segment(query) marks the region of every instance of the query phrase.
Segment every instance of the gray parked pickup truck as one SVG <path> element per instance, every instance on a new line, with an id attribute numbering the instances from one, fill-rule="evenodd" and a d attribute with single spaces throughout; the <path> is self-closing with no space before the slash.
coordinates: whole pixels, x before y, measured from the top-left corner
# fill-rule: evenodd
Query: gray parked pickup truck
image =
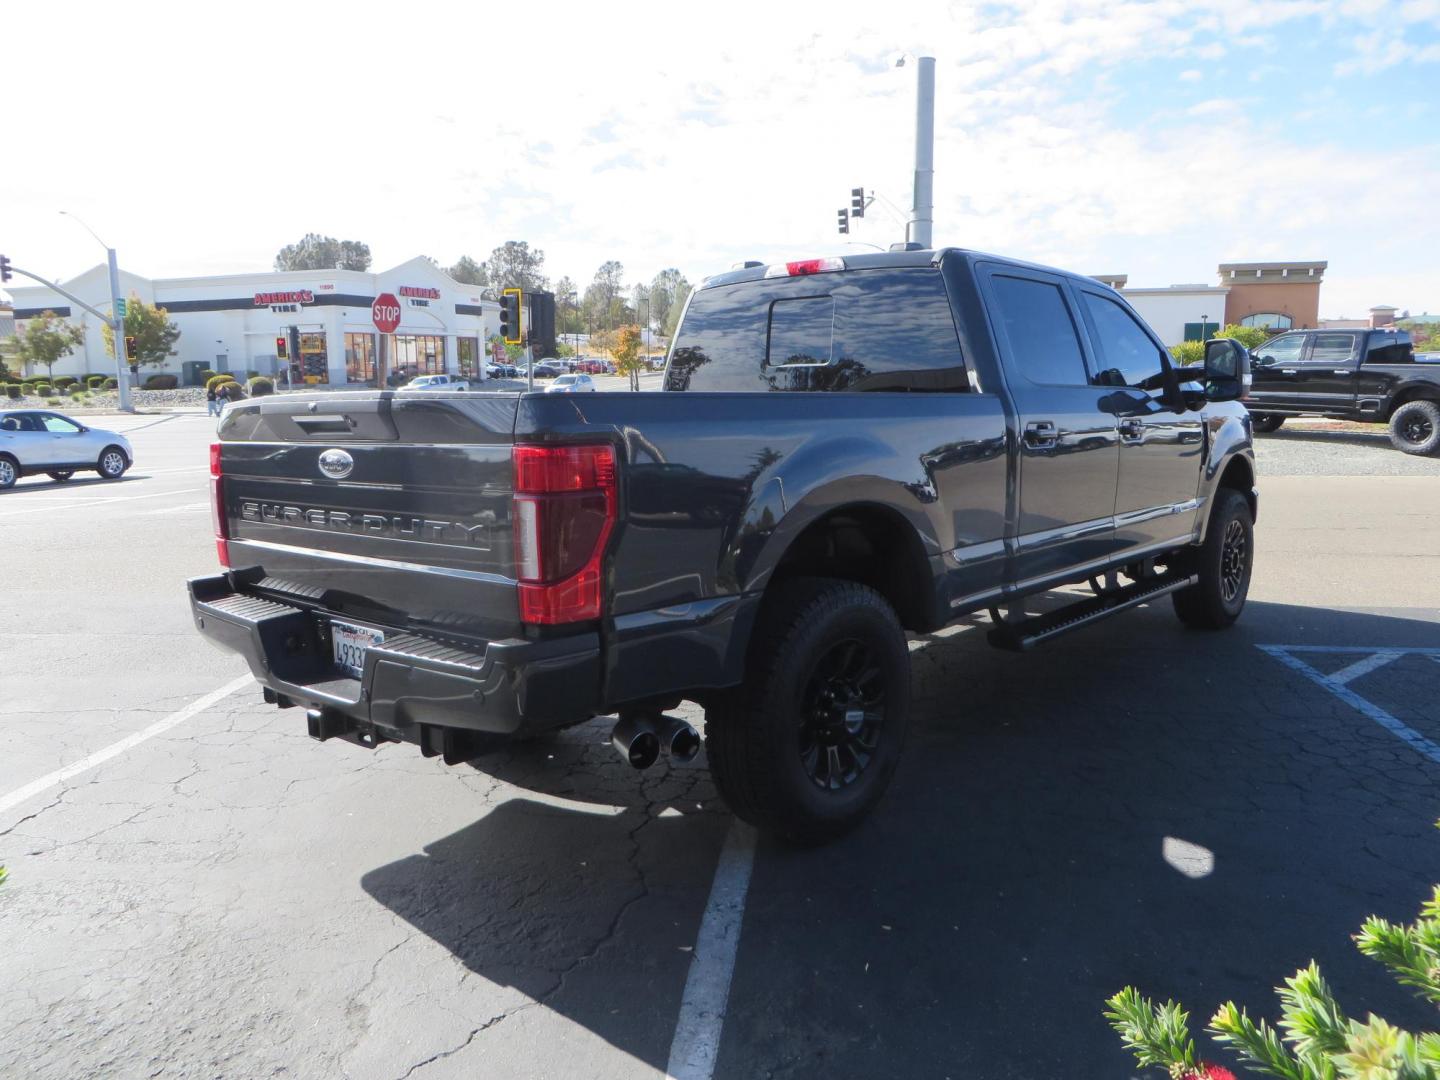
<path id="1" fill-rule="evenodd" d="M 271 703 L 304 708 L 310 735 L 372 746 L 399 740 L 458 763 L 501 743 L 616 713 L 615 746 L 636 767 L 698 753 L 697 731 L 666 712 L 686 698 L 704 706 L 707 759 L 720 792 L 739 816 L 798 842 L 824 841 L 857 823 L 883 793 L 903 748 L 911 702 L 906 632 L 923 633 L 988 609 L 994 646 L 1022 650 L 1126 608 L 1168 596 L 1188 627 L 1222 629 L 1242 612 L 1250 579 L 1257 500 L 1249 418 L 1242 404 L 1249 354 L 1233 340 L 1209 342 L 1204 373 L 1173 369 L 1162 343 L 1116 292 L 1085 276 L 949 248 L 749 266 L 711 278 L 690 297 L 666 366 L 663 392 L 288 395 L 243 402 L 226 410 L 211 457 L 220 574 L 190 581 L 194 619 L 202 634 L 245 657 Z"/>
<path id="2" fill-rule="evenodd" d="M 1440 369 L 1417 361 L 1409 332 L 1393 329 L 1298 330 L 1277 336 L 1254 350 L 1253 388 L 1246 402 L 1252 412 L 1256 432 L 1275 432 L 1288 416 L 1313 415 L 1334 419 L 1388 423 L 1392 444 L 1403 452 L 1419 455 L 1440 453 Z"/>

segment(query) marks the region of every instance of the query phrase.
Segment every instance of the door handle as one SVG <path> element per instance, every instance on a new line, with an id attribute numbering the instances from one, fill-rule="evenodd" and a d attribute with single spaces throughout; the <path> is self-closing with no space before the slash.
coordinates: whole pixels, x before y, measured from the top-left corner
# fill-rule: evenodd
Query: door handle
<path id="1" fill-rule="evenodd" d="M 1298 373 L 1296 369 L 1280 369 L 1280 374 L 1290 375 L 1294 375 Z"/>
<path id="2" fill-rule="evenodd" d="M 1121 438 L 1126 441 L 1138 441 L 1144 437 L 1145 423 L 1137 418 L 1123 418 L 1119 421 L 1118 426 Z"/>
<path id="3" fill-rule="evenodd" d="M 1348 376 L 1352 374 L 1351 369 L 1333 369 L 1332 374 L 1339 376 Z"/>
<path id="4" fill-rule="evenodd" d="M 1055 446 L 1058 439 L 1056 425 L 1051 421 L 1038 421 L 1026 424 L 1024 435 L 1024 443 L 1033 448 L 1046 448 Z"/>

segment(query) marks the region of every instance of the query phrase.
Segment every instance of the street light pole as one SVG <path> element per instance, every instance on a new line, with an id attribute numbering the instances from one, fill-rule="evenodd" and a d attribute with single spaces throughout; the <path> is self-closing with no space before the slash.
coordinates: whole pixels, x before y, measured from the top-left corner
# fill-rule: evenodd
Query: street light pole
<path id="1" fill-rule="evenodd" d="M 116 377 L 120 410 L 124 412 L 134 412 L 125 353 L 124 318 L 120 315 L 123 305 L 123 299 L 120 291 L 116 250 L 105 244 L 89 226 L 77 216 L 61 209 L 60 214 L 73 218 L 107 250 L 109 282 L 112 304 L 110 321 L 112 330 L 113 350 L 116 366 Z"/>
<path id="2" fill-rule="evenodd" d="M 935 61 L 933 57 L 921 56 L 917 60 L 916 124 L 912 227 L 910 239 L 927 248 L 932 247 Z"/>

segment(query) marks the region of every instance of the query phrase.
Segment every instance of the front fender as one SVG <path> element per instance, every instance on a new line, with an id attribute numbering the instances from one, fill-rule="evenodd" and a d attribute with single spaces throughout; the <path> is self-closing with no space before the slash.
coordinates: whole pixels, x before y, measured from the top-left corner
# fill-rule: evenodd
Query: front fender
<path id="1" fill-rule="evenodd" d="M 1223 485 L 1236 487 L 1244 493 L 1251 505 L 1253 515 L 1258 519 L 1258 494 L 1251 419 L 1247 410 L 1238 404 L 1227 403 L 1225 407 L 1208 409 L 1205 420 L 1207 432 L 1207 455 L 1201 477 L 1199 494 L 1205 507 L 1212 507 L 1217 490 Z M 1203 542 L 1209 520 L 1209 511 L 1199 516 L 1196 542 Z M 1245 476 L 1226 479 L 1231 468 L 1244 470 Z"/>

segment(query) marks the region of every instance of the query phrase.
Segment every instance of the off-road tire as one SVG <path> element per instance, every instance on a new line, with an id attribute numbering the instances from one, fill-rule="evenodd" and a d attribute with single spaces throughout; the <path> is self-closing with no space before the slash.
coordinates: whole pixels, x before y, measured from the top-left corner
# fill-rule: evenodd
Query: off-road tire
<path id="1" fill-rule="evenodd" d="M 1272 414 L 1256 413 L 1251 415 L 1252 426 L 1254 433 L 1267 434 L 1276 431 L 1283 425 L 1285 417 L 1280 415 Z"/>
<path id="2" fill-rule="evenodd" d="M 1249 504 L 1241 492 L 1223 487 L 1216 494 L 1204 544 L 1194 553 L 1192 565 L 1200 577 L 1196 584 L 1171 594 L 1175 612 L 1184 624 L 1195 629 L 1218 630 L 1231 626 L 1243 611 L 1252 574 L 1254 549 L 1253 516 Z"/>
<path id="3" fill-rule="evenodd" d="M 1415 455 L 1434 455 L 1440 452 L 1440 404 L 1429 400 L 1413 400 L 1403 404 L 1392 414 L 1389 425 L 1390 437 L 1393 446 L 1405 453 Z"/>
<path id="4" fill-rule="evenodd" d="M 705 742 L 712 776 L 721 795 L 737 817 L 797 844 L 818 844 L 845 834 L 866 816 L 887 788 L 903 748 L 910 712 L 910 669 L 908 647 L 894 610 L 877 591 L 853 582 L 822 578 L 802 578 L 780 583 L 764 601 L 750 645 L 744 685 L 707 704 Z M 856 674 L 856 696 L 849 705 L 835 705 L 827 695 L 844 669 L 843 657 L 853 655 L 852 643 L 863 656 L 856 666 L 878 674 Z M 860 698 L 873 697 L 878 686 L 879 707 L 866 704 Z M 873 740 L 872 749 L 864 751 L 862 737 Z M 832 750 L 829 739 L 849 740 Z M 853 777 L 843 775 L 852 764 L 857 770 Z M 822 714 L 832 717 L 822 731 Z M 824 699 L 832 704 L 806 707 Z"/>

